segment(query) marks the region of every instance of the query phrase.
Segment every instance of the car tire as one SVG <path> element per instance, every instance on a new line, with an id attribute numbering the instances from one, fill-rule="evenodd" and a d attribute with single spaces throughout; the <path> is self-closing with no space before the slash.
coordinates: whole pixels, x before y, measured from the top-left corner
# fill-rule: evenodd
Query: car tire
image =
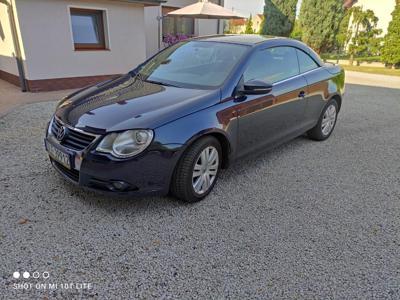
<path id="1" fill-rule="evenodd" d="M 338 105 L 335 99 L 331 99 L 325 106 L 315 127 L 307 132 L 308 137 L 314 140 L 318 141 L 322 141 L 328 139 L 332 133 L 336 125 L 337 118 L 338 112 Z"/>
<path id="2" fill-rule="evenodd" d="M 209 194 L 213 188 L 217 180 L 219 174 L 222 158 L 222 152 L 220 143 L 215 137 L 207 136 L 195 142 L 186 150 L 177 165 L 175 170 L 171 184 L 171 191 L 172 195 L 181 200 L 187 202 L 196 202 L 201 200 Z M 216 161 L 211 161 L 216 154 L 217 156 Z M 199 184 L 201 185 L 199 189 Z"/>

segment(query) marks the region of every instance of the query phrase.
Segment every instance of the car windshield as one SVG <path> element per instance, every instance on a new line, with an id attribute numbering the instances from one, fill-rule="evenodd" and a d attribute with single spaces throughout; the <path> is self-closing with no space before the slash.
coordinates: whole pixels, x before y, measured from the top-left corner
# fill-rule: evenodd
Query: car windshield
<path id="1" fill-rule="evenodd" d="M 234 67 L 239 61 L 248 48 L 247 46 L 234 44 L 200 41 L 188 41 L 179 43 L 168 48 L 161 52 L 140 68 L 139 74 L 147 81 L 166 85 L 170 85 L 180 87 L 207 89 L 219 87 L 226 79 L 229 75 Z"/>

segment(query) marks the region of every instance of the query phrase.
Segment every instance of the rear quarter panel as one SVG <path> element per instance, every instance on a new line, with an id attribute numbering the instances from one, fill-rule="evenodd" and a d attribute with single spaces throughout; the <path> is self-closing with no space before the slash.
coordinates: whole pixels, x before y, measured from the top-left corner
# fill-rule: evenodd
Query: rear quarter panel
<path id="1" fill-rule="evenodd" d="M 304 74 L 308 84 L 307 103 L 305 117 L 307 123 L 311 128 L 316 124 L 323 109 L 327 102 L 333 97 L 338 97 L 341 101 L 344 90 L 344 71 L 339 66 L 331 65 L 328 66 L 324 65 L 324 66 Z"/>

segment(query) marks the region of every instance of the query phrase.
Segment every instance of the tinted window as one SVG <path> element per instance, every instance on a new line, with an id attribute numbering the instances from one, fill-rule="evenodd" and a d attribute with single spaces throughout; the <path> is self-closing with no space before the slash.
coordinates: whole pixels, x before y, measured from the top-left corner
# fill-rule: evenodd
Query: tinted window
<path id="1" fill-rule="evenodd" d="M 161 52 L 143 66 L 140 73 L 145 79 L 155 81 L 167 83 L 183 87 L 213 88 L 221 85 L 231 72 L 234 67 L 238 63 L 245 52 L 249 49 L 247 46 L 213 42 L 207 42 L 192 41 L 188 42 L 182 42 L 172 46 Z"/>
<path id="2" fill-rule="evenodd" d="M 277 47 L 259 51 L 254 54 L 251 59 L 248 67 L 244 74 L 244 82 L 255 79 L 262 80 L 271 83 L 277 82 L 299 74 L 299 69 L 297 59 L 296 50 L 291 47 Z"/>
<path id="3" fill-rule="evenodd" d="M 312 70 L 319 67 L 318 66 L 317 63 L 307 54 L 304 52 L 300 50 L 296 50 L 298 55 L 300 71 L 302 73 Z"/>

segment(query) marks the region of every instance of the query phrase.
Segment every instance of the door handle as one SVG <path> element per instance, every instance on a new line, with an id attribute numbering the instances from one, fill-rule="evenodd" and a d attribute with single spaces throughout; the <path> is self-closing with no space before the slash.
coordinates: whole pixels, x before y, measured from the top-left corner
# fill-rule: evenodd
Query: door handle
<path id="1" fill-rule="evenodd" d="M 306 94 L 305 91 L 300 91 L 298 95 L 298 97 L 303 98 L 304 98 Z"/>

